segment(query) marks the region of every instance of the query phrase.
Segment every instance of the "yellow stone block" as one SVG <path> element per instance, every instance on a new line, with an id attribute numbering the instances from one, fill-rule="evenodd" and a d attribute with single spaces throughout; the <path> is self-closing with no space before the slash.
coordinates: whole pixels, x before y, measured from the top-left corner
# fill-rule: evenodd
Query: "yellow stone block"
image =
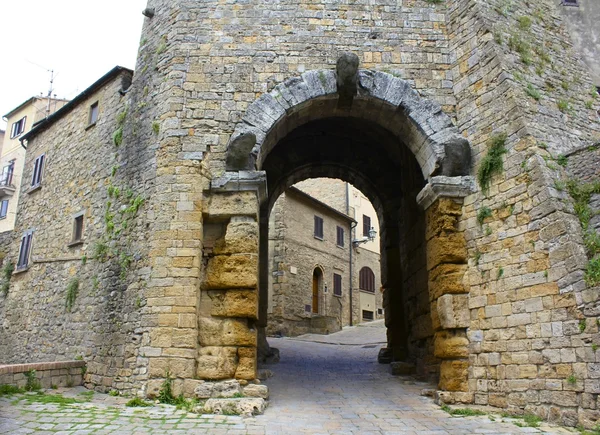
<path id="1" fill-rule="evenodd" d="M 254 254 L 235 254 L 233 255 L 219 255 L 214 257 L 209 260 L 206 271 L 206 280 L 203 288 L 208 289 L 254 288 L 257 286 L 258 264 L 258 256 Z"/>
<path id="2" fill-rule="evenodd" d="M 248 348 L 242 347 L 238 349 L 238 364 L 235 375 L 235 379 L 239 379 L 252 380 L 256 378 L 257 360 L 257 355 L 256 348 L 250 347 Z"/>
<path id="3" fill-rule="evenodd" d="M 439 358 L 446 359 L 466 358 L 469 354 L 468 346 L 469 342 L 464 331 L 452 330 L 446 330 L 442 331 L 436 332 L 434 339 L 434 355 Z"/>
<path id="4" fill-rule="evenodd" d="M 218 317 L 244 317 L 256 319 L 258 316 L 258 292 L 255 290 L 225 290 L 223 291 L 209 291 L 208 294 L 212 301 L 211 315 Z"/>
<path id="5" fill-rule="evenodd" d="M 440 366 L 440 372 L 439 389 L 446 391 L 468 391 L 468 360 L 452 360 L 450 361 L 443 361 Z"/>

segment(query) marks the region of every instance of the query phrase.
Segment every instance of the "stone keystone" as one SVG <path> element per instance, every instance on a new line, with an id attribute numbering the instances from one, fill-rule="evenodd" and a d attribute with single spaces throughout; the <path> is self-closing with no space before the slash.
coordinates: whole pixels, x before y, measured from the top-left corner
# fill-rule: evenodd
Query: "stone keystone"
<path id="1" fill-rule="evenodd" d="M 337 90 L 339 95 L 338 108 L 350 108 L 352 104 L 354 97 L 357 94 L 359 57 L 353 53 L 344 53 L 339 56 L 336 66 L 337 80 Z"/>

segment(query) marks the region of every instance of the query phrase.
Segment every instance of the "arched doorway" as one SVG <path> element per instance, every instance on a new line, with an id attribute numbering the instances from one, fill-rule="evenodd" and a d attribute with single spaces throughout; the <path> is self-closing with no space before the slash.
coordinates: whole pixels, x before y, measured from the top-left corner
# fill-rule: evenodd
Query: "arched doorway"
<path id="1" fill-rule="evenodd" d="M 260 205 L 259 222 L 259 342 L 266 343 L 260 333 L 266 324 L 265 290 L 268 274 L 266 266 L 268 218 L 275 199 L 293 184 L 306 179 L 320 177 L 337 178 L 352 184 L 362 191 L 374 205 L 380 225 L 381 269 L 389 353 L 393 359 L 414 361 L 425 374 L 437 374 L 441 366 L 442 377 L 461 377 L 455 390 L 466 390 L 466 349 L 451 353 L 437 352 L 438 344 L 458 337 L 461 344 L 466 335 L 468 312 L 465 296 L 445 293 L 445 287 L 435 284 L 440 279 L 462 280 L 466 258 L 465 238 L 458 229 L 462 198 L 472 189 L 472 180 L 467 176 L 470 165 L 470 146 L 437 104 L 423 99 L 404 81 L 383 73 L 360 71 L 354 97 L 342 103 L 340 85 L 333 71 L 312 71 L 296 79 L 290 79 L 259 99 L 249 107 L 243 122 L 238 125 L 228 147 L 227 166 L 229 170 L 263 171 L 266 176 L 267 193 Z M 359 318 L 358 305 L 350 319 Z"/>
<path id="2" fill-rule="evenodd" d="M 320 268 L 316 267 L 313 272 L 312 281 L 312 314 L 319 314 L 321 306 L 320 301 L 320 290 L 322 283 L 323 276 Z"/>

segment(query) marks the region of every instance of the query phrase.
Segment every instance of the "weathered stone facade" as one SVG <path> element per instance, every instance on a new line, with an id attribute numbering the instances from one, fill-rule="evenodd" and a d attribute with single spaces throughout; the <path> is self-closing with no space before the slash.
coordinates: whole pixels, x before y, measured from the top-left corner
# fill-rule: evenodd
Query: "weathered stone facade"
<path id="1" fill-rule="evenodd" d="M 269 334 L 293 336 L 311 332 L 324 333 L 339 331 L 342 327 L 350 324 L 352 318 L 358 320 L 359 293 L 350 294 L 350 240 L 351 218 L 320 202 L 299 190 L 291 188 L 279 197 L 271 212 L 269 228 L 269 311 L 267 330 Z M 315 236 L 314 216 L 322 219 L 323 237 Z M 335 295 L 334 274 L 341 276 L 341 291 L 339 295 Z M 342 228 L 344 233 L 342 246 L 337 244 L 337 227 Z"/>
<path id="2" fill-rule="evenodd" d="M 134 252 L 122 282 L 115 254 L 108 263 L 74 260 L 47 263 L 55 252 L 69 253 L 61 239 L 68 235 L 59 207 L 94 209 L 92 216 L 105 216 L 108 193 L 88 183 L 109 186 L 111 161 L 89 166 L 91 176 L 24 195 L 17 232 L 36 226 L 30 270 L 14 276 L 8 298 L 0 301 L 3 325 L 1 353 L 11 360 L 72 357 L 73 349 L 89 361 L 87 382 L 153 395 L 169 371 L 179 391 L 188 391 L 194 377 L 254 379 L 257 350 L 268 351 L 264 337 L 267 309 L 268 215 L 280 192 L 306 178 L 329 177 L 348 181 L 364 192 L 378 211 L 388 346 L 396 359 L 415 361 L 419 373 L 440 377 L 440 400 L 495 405 L 513 412 L 529 412 L 568 424 L 593 425 L 599 416 L 598 290 L 584 280 L 588 261 L 580 222 L 563 183 L 568 176 L 560 156 L 593 144 L 600 131 L 589 72 L 572 45 L 554 0 L 526 2 L 455 0 L 437 4 L 416 0 L 349 4 L 280 2 L 276 4 L 237 3 L 205 5 L 184 1 L 149 0 L 155 12 L 144 27 L 138 70 L 129 94 L 113 93 L 113 117 L 128 103 L 129 111 L 118 153 L 96 153 L 86 141 L 62 140 L 31 140 L 30 147 L 89 145 L 73 155 L 90 165 L 94 159 L 117 158 L 117 181 L 145 197 L 128 238 L 111 239 L 119 253 Z M 99 329 L 94 342 L 80 331 L 95 323 L 84 316 L 64 322 L 51 314 L 63 311 L 62 288 L 76 273 L 101 277 L 103 293 L 86 304 Z M 343 72 L 336 73 L 336 62 L 342 51 L 357 53 L 361 69 L 353 77 L 349 55 Z M 492 141 L 503 163 L 474 182 L 473 176 L 488 164 Z M 88 205 L 69 201 L 72 196 L 84 198 L 85 188 L 99 197 Z M 98 143 L 108 147 L 119 120 L 100 135 Z M 102 241 L 103 223 L 89 241 Z M 49 149 L 46 181 L 52 169 Z"/>

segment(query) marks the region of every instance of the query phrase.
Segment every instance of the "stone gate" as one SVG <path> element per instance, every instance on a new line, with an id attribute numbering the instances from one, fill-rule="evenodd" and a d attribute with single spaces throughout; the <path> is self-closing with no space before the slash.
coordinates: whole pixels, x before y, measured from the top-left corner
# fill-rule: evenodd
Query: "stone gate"
<path id="1" fill-rule="evenodd" d="M 374 203 L 381 226 L 382 275 L 388 343 L 393 359 L 415 363 L 418 376 L 438 379 L 440 401 L 487 404 L 573 424 L 591 425 L 599 416 L 600 375 L 598 286 L 593 276 L 594 252 L 590 244 L 589 201 L 598 186 L 580 184 L 586 161 L 600 161 L 595 145 L 599 135 L 598 105 L 588 70 L 571 43 L 555 1 L 539 0 L 518 4 L 502 1 L 448 0 L 442 3 L 414 0 L 334 2 L 254 1 L 201 3 L 181 0 L 149 0 L 134 82 L 126 92 L 115 92 L 98 130 L 82 134 L 81 141 L 101 148 L 83 147 L 72 155 L 93 157 L 92 178 L 42 189 L 22 200 L 11 257 L 17 258 L 21 234 L 34 226 L 31 265 L 13 276 L 7 296 L 0 301 L 1 326 L 0 347 L 7 363 L 82 358 L 87 362 L 86 382 L 91 386 L 155 395 L 166 376 L 173 376 L 176 393 L 191 394 L 199 380 L 255 379 L 258 360 L 268 357 L 270 350 L 265 336 L 268 215 L 277 195 L 294 183 L 312 177 L 340 178 L 358 187 Z M 89 192 L 87 239 L 75 256 L 38 237 L 52 224 L 52 236 L 70 230 L 72 223 L 52 205 L 52 197 Z M 28 162 L 42 146 L 62 140 L 74 110 L 28 136 Z M 81 284 L 79 300 L 65 313 L 63 288 L 75 275 Z M 130 202 L 118 207 L 122 191 L 140 200 L 129 219 Z M 53 222 L 39 220 L 39 203 L 53 211 Z M 47 161 L 47 171 L 67 150 L 66 145 Z"/>

